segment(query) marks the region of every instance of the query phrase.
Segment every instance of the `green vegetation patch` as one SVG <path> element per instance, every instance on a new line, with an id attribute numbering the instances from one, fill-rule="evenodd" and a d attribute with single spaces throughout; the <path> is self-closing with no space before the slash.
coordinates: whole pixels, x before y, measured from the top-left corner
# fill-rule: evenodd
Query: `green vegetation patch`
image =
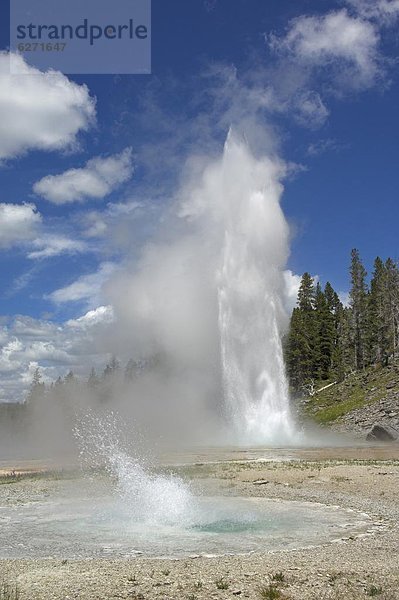
<path id="1" fill-rule="evenodd" d="M 357 373 L 350 376 L 343 382 L 334 386 L 311 397 L 306 405 L 305 410 L 306 414 L 311 417 L 317 422 L 321 424 L 326 424 L 334 421 L 344 416 L 353 410 L 365 407 L 381 400 L 387 394 L 387 384 L 391 382 L 396 376 L 396 372 L 389 369 L 371 367 L 361 374 Z"/>

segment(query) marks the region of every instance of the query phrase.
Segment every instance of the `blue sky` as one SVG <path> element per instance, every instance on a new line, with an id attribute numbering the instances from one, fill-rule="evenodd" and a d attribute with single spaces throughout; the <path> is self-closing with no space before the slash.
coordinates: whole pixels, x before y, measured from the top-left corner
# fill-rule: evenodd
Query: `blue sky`
<path id="1" fill-rule="evenodd" d="M 291 165 L 291 172 L 284 182 L 282 206 L 292 229 L 291 255 L 287 267 L 296 275 L 308 270 L 343 293 L 348 290 L 348 261 L 351 248 L 358 247 L 368 269 L 376 255 L 397 258 L 399 153 L 398 136 L 399 83 L 397 73 L 399 3 L 395 0 L 295 0 L 152 0 L 152 76 L 65 76 L 66 92 L 53 116 L 47 104 L 51 85 L 39 74 L 32 89 L 23 82 L 11 92 L 10 79 L 1 71 L 0 129 L 1 188 L 0 211 L 0 315 L 3 326 L 3 368 L 5 380 L 17 372 L 20 382 L 27 381 L 26 369 L 40 363 L 47 367 L 49 378 L 76 361 L 59 358 L 57 367 L 47 351 L 35 356 L 33 335 L 15 331 L 15 314 L 39 323 L 41 328 L 60 328 L 104 304 L 100 286 L 128 258 L 133 262 L 141 247 L 156 232 L 165 207 L 174 198 L 185 163 L 193 155 L 213 156 L 220 152 L 230 125 L 245 134 L 256 153 L 272 152 Z M 2 49 L 7 50 L 6 14 L 2 21 Z M 9 346 L 18 339 L 23 347 L 16 352 Z M 75 169 L 72 188 L 68 186 L 69 170 Z M 28 107 L 18 108 L 18 98 L 25 97 Z M 28 103 L 41 102 L 43 115 Z M 3 397 L 16 390 L 11 384 L 3 390 Z M 20 119 L 27 124 L 22 133 L 16 125 Z M 81 95 L 77 103 L 71 98 L 76 91 Z"/>

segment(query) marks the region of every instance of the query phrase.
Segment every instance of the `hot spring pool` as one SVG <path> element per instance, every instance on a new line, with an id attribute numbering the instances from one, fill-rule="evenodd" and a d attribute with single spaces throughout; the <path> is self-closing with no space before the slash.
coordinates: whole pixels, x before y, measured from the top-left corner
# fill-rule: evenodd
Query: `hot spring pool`
<path id="1" fill-rule="evenodd" d="M 114 496 L 88 493 L 66 498 L 51 496 L 43 501 L 0 508 L 0 558 L 57 558 L 64 559 L 143 556 L 148 557 L 187 557 L 193 555 L 218 555 L 232 553 L 266 552 L 310 546 L 324 543 L 364 532 L 370 527 L 369 517 L 361 513 L 318 504 L 233 496 L 196 497 L 190 513 L 180 520 L 152 520 L 150 515 L 136 517 L 124 501 Z"/>

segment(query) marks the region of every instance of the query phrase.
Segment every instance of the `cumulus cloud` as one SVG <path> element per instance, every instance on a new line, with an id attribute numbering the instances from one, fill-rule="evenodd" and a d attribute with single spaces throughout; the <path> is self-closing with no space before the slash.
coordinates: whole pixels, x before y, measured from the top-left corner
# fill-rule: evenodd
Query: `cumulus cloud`
<path id="1" fill-rule="evenodd" d="M 0 248 L 8 248 L 16 244 L 29 241 L 36 235 L 38 226 L 41 224 L 41 217 L 34 204 L 24 204 L 20 205 L 5 203 L 0 203 Z"/>
<path id="2" fill-rule="evenodd" d="M 36 319 L 25 316 L 16 316 L 13 321 L 0 329 L 0 374 L 1 378 L 0 395 L 0 401 L 22 401 L 31 382 L 34 370 L 39 366 L 45 382 L 51 382 L 59 376 L 63 376 L 71 369 L 78 375 L 86 377 L 92 366 L 102 368 L 109 357 L 98 349 L 103 346 L 98 343 L 98 337 L 103 336 L 112 322 L 113 316 L 111 307 L 100 306 L 74 320 L 58 324 L 46 320 Z"/>
<path id="3" fill-rule="evenodd" d="M 130 179 L 133 173 L 132 148 L 126 148 L 123 152 L 107 157 L 95 157 L 88 161 L 84 167 L 71 169 L 57 175 L 49 175 L 34 184 L 33 189 L 36 194 L 55 204 L 61 204 L 86 201 L 90 199 L 102 199 L 125 182 Z"/>
<path id="4" fill-rule="evenodd" d="M 33 249 L 27 255 L 29 259 L 43 259 L 65 254 L 75 254 L 87 251 L 88 249 L 87 245 L 82 241 L 71 239 L 61 235 L 51 234 L 45 234 L 33 240 L 31 245 Z"/>
<path id="5" fill-rule="evenodd" d="M 346 92 L 367 89 L 383 80 L 388 64 L 380 50 L 380 24 L 363 18 L 344 8 L 318 16 L 302 15 L 292 20 L 283 35 L 265 34 L 265 38 L 272 55 L 266 64 L 258 60 L 246 71 L 240 71 L 233 65 L 215 64 L 205 74 L 208 86 L 205 95 L 209 98 L 212 109 L 211 123 L 205 119 L 202 128 L 205 132 L 228 126 L 233 122 L 238 131 L 243 131 L 255 148 L 263 129 L 257 126 L 257 117 L 271 116 L 281 114 L 293 118 L 303 126 L 314 128 L 322 126 L 330 114 L 326 99 L 330 95 L 341 95 Z M 278 152 L 278 135 L 275 146 Z M 268 141 L 272 140 L 274 136 L 268 135 Z"/>
<path id="6" fill-rule="evenodd" d="M 72 328 L 83 329 L 90 328 L 95 325 L 105 323 L 112 323 L 114 319 L 114 312 L 112 306 L 108 305 L 109 306 L 100 306 L 94 309 L 89 311 L 81 317 L 74 319 L 68 320 L 67 325 Z"/>
<path id="7" fill-rule="evenodd" d="M 0 250 L 17 246 L 22 247 L 27 251 L 27 257 L 32 260 L 43 259 L 58 256 L 62 254 L 75 254 L 90 251 L 87 242 L 70 238 L 60 233 L 45 233 L 51 229 L 44 227 L 42 219 L 34 204 L 25 203 L 21 205 L 5 203 L 0 203 Z M 7 292 L 8 298 L 27 286 L 39 269 L 34 267 L 16 279 Z"/>
<path id="8" fill-rule="evenodd" d="M 0 51 L 0 161 L 18 156 L 29 150 L 37 149 L 46 151 L 67 149 L 75 146 L 77 133 L 88 129 L 95 119 L 95 101 L 90 95 L 86 85 L 78 85 L 59 72 L 53 71 L 43 72 L 27 64 L 21 56 Z M 10 61 L 12 70 L 10 74 Z"/>
<path id="9" fill-rule="evenodd" d="M 320 16 L 303 16 L 293 19 L 284 37 L 280 37 L 273 35 L 269 38 L 270 47 L 278 54 L 288 56 L 303 67 L 313 69 L 325 67 L 329 69 L 330 75 L 335 71 L 335 78 L 347 87 L 363 89 L 369 87 L 375 83 L 381 72 L 379 50 L 378 52 L 379 36 L 378 30 L 370 22 L 351 16 L 345 8 Z"/>
<path id="10" fill-rule="evenodd" d="M 18 360 L 16 360 L 15 355 L 17 353 L 22 349 L 22 345 L 20 341 L 16 338 L 12 338 L 11 340 L 4 344 L 1 349 L 0 360 L 0 373 L 8 373 L 17 370 L 20 364 Z"/>
<path id="11" fill-rule="evenodd" d="M 85 301 L 90 305 L 98 304 L 99 299 L 101 296 L 101 291 L 104 284 L 114 272 L 116 268 L 116 264 L 109 262 L 101 263 L 97 272 L 82 276 L 67 286 L 57 289 L 46 297 L 56 304 L 61 304 L 71 302 Z"/>

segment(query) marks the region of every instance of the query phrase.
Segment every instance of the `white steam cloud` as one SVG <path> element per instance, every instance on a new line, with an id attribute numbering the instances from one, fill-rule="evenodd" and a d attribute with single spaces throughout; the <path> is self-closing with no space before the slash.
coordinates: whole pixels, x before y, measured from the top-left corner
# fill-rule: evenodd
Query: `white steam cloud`
<path id="1" fill-rule="evenodd" d="M 269 425 L 288 431 L 289 418 L 280 337 L 287 321 L 282 301 L 285 287 L 284 270 L 288 254 L 289 230 L 279 203 L 286 166 L 279 158 L 268 157 L 256 158 L 245 143 L 230 134 L 222 156 L 205 167 L 199 178 L 196 164 L 181 187 L 175 207 L 158 239 L 145 247 L 140 260 L 131 271 L 118 273 L 108 285 L 108 297 L 115 310 L 114 336 L 120 354 L 137 353 L 163 356 L 168 366 L 168 375 L 151 388 L 160 414 L 165 418 L 162 404 L 175 407 L 172 418 L 193 423 L 187 416 L 195 413 L 197 423 L 201 423 L 209 410 L 216 414 L 226 413 L 227 420 L 237 418 L 232 413 L 239 409 L 231 406 L 231 385 L 236 386 L 242 418 L 257 403 L 262 406 L 257 440 L 271 441 L 277 431 L 271 433 Z M 221 293 L 225 295 L 229 322 L 229 339 L 224 339 L 219 302 Z M 246 382 L 231 381 L 231 360 L 241 370 Z M 265 381 L 277 374 L 282 383 L 272 390 L 264 386 Z M 247 395 L 251 386 L 264 388 L 259 398 L 250 399 Z M 274 404 L 268 404 L 266 397 L 271 391 L 275 392 Z M 233 253 L 225 253 L 230 241 L 234 244 Z M 242 426 L 251 434 L 250 421 Z M 227 404 L 223 404 L 223 385 Z"/>

